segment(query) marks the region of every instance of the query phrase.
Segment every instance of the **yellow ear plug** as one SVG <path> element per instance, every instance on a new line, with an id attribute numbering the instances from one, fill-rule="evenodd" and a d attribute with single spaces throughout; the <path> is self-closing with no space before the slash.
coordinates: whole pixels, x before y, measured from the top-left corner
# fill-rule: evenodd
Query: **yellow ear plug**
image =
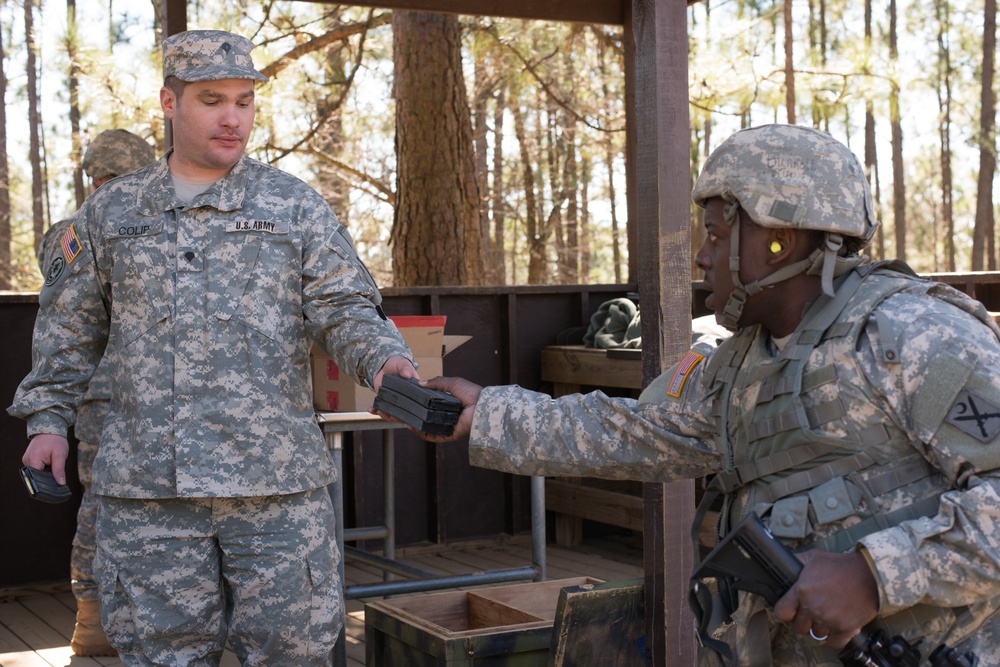
<path id="1" fill-rule="evenodd" d="M 771 253 L 776 254 L 782 251 L 783 247 L 780 243 L 776 241 L 772 241 L 769 247 Z"/>

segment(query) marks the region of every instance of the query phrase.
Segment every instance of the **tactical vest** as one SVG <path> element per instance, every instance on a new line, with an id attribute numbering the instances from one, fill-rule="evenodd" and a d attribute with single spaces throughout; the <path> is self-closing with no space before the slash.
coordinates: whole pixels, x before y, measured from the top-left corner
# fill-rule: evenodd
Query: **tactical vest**
<path id="1" fill-rule="evenodd" d="M 887 297 L 902 291 L 927 294 L 935 284 L 917 277 L 902 263 L 880 263 L 859 267 L 842 276 L 834 297 L 821 297 L 807 312 L 798 328 L 780 352 L 769 349 L 769 339 L 757 326 L 742 330 L 720 345 L 707 364 L 702 379 L 704 390 L 714 395 L 713 412 L 719 426 L 717 443 L 724 467 L 713 479 L 698 512 L 697 525 L 714 498 L 723 497 L 717 530 L 721 537 L 752 509 L 764 518 L 773 534 L 795 551 L 817 548 L 838 553 L 851 549 L 859 538 L 908 520 L 937 513 L 940 495 L 951 488 L 948 481 L 919 454 L 901 428 L 878 407 L 880 403 L 859 365 L 857 349 L 864 328 L 873 320 L 884 364 L 899 363 L 898 333 L 877 308 Z M 918 606 L 876 622 L 891 636 L 898 633 L 908 639 L 940 637 L 957 623 L 977 623 L 957 617 L 964 611 Z M 986 309 L 957 294 L 947 300 L 987 322 Z M 829 648 L 819 647 L 814 651 L 817 664 L 839 664 Z M 743 645 L 743 650 L 761 656 L 765 647 Z M 728 601 L 732 613 L 735 599 Z M 765 630 L 761 642 L 769 639 Z"/>

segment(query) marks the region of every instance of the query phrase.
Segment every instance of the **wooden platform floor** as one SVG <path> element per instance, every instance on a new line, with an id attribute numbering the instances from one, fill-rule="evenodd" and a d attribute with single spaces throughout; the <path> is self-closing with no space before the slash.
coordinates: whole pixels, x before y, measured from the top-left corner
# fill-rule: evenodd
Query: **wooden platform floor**
<path id="1" fill-rule="evenodd" d="M 123 664 L 116 658 L 85 658 L 74 656 L 69 647 L 75 616 L 75 601 L 67 583 L 40 588 L 0 589 L 0 667 L 115 667 Z M 587 576 L 612 581 L 637 578 L 643 575 L 640 537 L 637 544 L 632 540 L 590 540 L 580 547 L 568 548 L 549 546 L 547 550 L 547 579 Z M 460 574 L 529 565 L 531 561 L 531 542 L 520 537 L 509 540 L 452 547 L 413 547 L 397 550 L 397 559 L 421 568 L 445 574 Z M 348 602 L 347 653 L 349 667 L 361 667 L 365 659 L 364 632 L 364 600 L 352 600 Z M 349 585 L 382 581 L 382 572 L 367 565 L 347 560 L 346 577 Z M 222 667 L 239 667 L 235 655 L 228 650 L 222 661 Z"/>

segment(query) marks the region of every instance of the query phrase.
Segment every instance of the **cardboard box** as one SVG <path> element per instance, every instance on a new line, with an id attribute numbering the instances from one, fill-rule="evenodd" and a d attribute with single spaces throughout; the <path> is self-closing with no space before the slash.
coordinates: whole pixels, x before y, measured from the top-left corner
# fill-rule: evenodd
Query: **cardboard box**
<path id="1" fill-rule="evenodd" d="M 471 336 L 444 335 L 446 316 L 390 316 L 390 320 L 396 325 L 414 356 L 421 379 L 428 379 L 442 374 L 444 356 L 471 338 Z M 321 349 L 314 345 L 311 354 L 312 378 L 314 407 L 321 412 L 349 412 L 368 411 L 374 400 L 374 391 L 356 384 L 349 374 L 342 373 L 336 364 Z"/>
<path id="2" fill-rule="evenodd" d="M 562 588 L 598 584 L 601 580 L 585 577 L 396 598 L 368 603 L 365 607 L 366 666 L 373 667 L 404 665 L 411 667 L 535 666 L 548 664 L 553 625 Z"/>

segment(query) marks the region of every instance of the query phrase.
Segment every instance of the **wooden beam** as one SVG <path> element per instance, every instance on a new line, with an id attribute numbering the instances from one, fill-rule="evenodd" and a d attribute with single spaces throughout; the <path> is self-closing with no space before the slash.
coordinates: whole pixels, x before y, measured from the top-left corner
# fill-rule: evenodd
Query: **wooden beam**
<path id="1" fill-rule="evenodd" d="M 546 510 L 558 514 L 562 514 L 621 527 L 639 532 L 643 532 L 643 502 L 640 497 L 620 492 L 581 485 L 555 479 L 547 479 L 545 484 Z"/>
<path id="2" fill-rule="evenodd" d="M 413 11 L 502 17 L 509 18 L 622 25 L 624 21 L 624 8 L 626 0 L 419 0 L 348 0 L 339 4 Z M 331 4 L 330 0 L 301 0 Z"/>
<path id="3" fill-rule="evenodd" d="M 164 38 L 187 30 L 187 0 L 161 0 L 161 10 L 164 27 Z"/>
<path id="4" fill-rule="evenodd" d="M 640 301 L 642 324 L 644 387 L 679 358 L 690 343 L 690 261 L 689 178 L 688 49 L 686 4 L 669 0 L 633 0 L 627 38 L 634 39 L 635 65 L 635 117 L 627 119 L 643 136 L 632 145 L 636 167 Z M 652 667 L 693 667 L 696 663 L 693 617 L 687 606 L 688 580 L 695 562 L 689 536 L 694 513 L 694 483 L 689 480 L 670 484 L 644 484 L 644 549 L 648 664 Z"/>

